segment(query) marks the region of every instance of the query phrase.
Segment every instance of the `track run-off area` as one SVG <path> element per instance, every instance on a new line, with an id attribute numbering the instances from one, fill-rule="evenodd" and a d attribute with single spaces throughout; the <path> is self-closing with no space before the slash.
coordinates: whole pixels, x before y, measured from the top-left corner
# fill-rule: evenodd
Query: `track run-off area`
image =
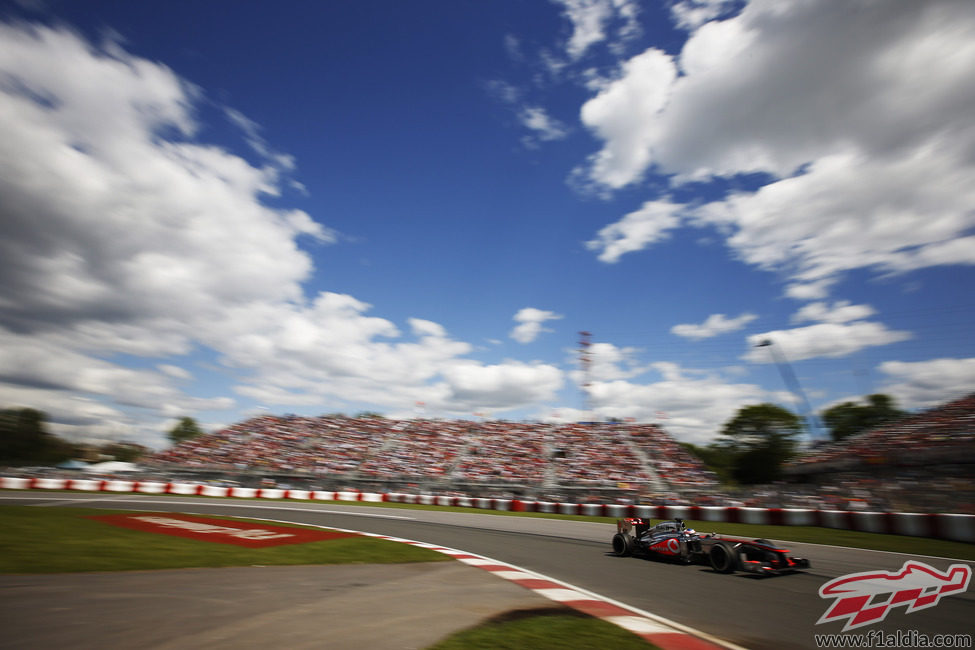
<path id="1" fill-rule="evenodd" d="M 615 529 L 613 524 L 535 517 L 514 517 L 492 514 L 403 509 L 324 503 L 237 500 L 164 495 L 2 492 L 0 505 L 67 506 L 244 517 L 358 531 L 416 541 L 463 551 L 513 565 L 652 616 L 656 620 L 666 620 L 729 645 L 756 650 L 816 648 L 816 635 L 841 633 L 842 622 L 816 624 L 834 601 L 820 598 L 819 588 L 836 577 L 868 571 L 897 572 L 907 560 L 919 560 L 943 572 L 952 564 L 975 564 L 965 560 L 789 542 L 787 526 L 777 540 L 796 556 L 810 558 L 811 569 L 787 575 L 763 577 L 739 573 L 725 575 L 701 565 L 683 565 L 611 554 L 610 541 Z M 912 635 L 974 635 L 975 599 L 970 590 L 941 599 L 938 605 L 908 614 L 905 607 L 892 607 L 885 620 L 852 632 Z"/>

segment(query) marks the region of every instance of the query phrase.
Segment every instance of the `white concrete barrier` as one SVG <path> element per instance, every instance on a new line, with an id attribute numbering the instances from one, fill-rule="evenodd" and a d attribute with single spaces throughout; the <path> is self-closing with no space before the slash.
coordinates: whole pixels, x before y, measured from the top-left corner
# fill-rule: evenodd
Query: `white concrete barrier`
<path id="1" fill-rule="evenodd" d="M 231 488 L 220 486 L 201 485 L 198 493 L 203 496 L 214 497 L 227 497 Z"/>
<path id="2" fill-rule="evenodd" d="M 151 494 L 161 494 L 166 492 L 166 483 L 158 482 L 139 482 L 136 488 L 136 492 Z"/>
<path id="3" fill-rule="evenodd" d="M 99 481 L 88 479 L 71 479 L 68 484 L 69 489 L 83 491 L 98 491 L 101 485 L 101 481 Z"/>
<path id="4" fill-rule="evenodd" d="M 134 481 L 116 480 L 106 480 L 100 490 L 114 492 L 133 492 Z"/>
<path id="5" fill-rule="evenodd" d="M 194 495 L 197 493 L 199 486 L 195 484 L 185 483 L 169 483 L 166 491 L 171 494 L 184 495 Z"/>
<path id="6" fill-rule="evenodd" d="M 589 503 L 585 504 L 581 504 L 581 514 L 585 516 L 602 516 L 603 506 L 602 504 L 596 504 Z"/>
<path id="7" fill-rule="evenodd" d="M 971 542 L 975 540 L 975 515 L 953 514 L 944 514 L 938 516 L 939 525 L 942 529 L 940 532 L 944 537 L 951 540 Z"/>
<path id="8" fill-rule="evenodd" d="M 37 478 L 33 479 L 33 483 L 32 487 L 36 489 L 41 489 L 62 490 L 66 488 L 66 479 L 50 478 Z"/>
<path id="9" fill-rule="evenodd" d="M 816 526 L 815 522 L 814 511 L 806 509 L 785 509 L 783 513 L 785 525 L 796 526 Z"/>
<path id="10" fill-rule="evenodd" d="M 739 520 L 741 523 L 754 524 L 768 524 L 769 522 L 768 513 L 766 509 L 756 508 L 741 508 L 738 510 L 739 516 Z"/>
<path id="11" fill-rule="evenodd" d="M 273 488 L 261 489 L 238 487 L 230 488 L 189 483 L 137 482 L 126 480 L 70 479 L 46 477 L 0 477 L 0 488 L 11 490 L 77 490 L 81 491 L 134 492 L 153 494 L 200 495 L 213 497 L 310 499 L 324 501 L 419 503 L 428 505 L 459 506 L 481 509 L 603 516 L 622 518 L 632 513 L 636 516 L 651 519 L 668 519 L 679 518 L 717 523 L 732 522 L 793 526 L 814 526 L 870 532 L 939 538 L 971 543 L 975 542 L 975 515 L 959 514 L 887 513 L 855 511 L 822 511 L 803 509 L 667 506 L 607 504 L 583 504 L 519 501 L 477 497 L 454 497 L 397 493 L 365 493 L 349 490 L 339 492 L 292 490 Z"/>
<path id="12" fill-rule="evenodd" d="M 820 511 L 821 526 L 831 528 L 844 529 L 847 527 L 846 523 L 847 513 L 844 511 Z"/>
<path id="13" fill-rule="evenodd" d="M 886 517 L 883 513 L 869 512 L 856 512 L 851 515 L 856 529 L 864 532 L 881 533 L 887 533 Z"/>

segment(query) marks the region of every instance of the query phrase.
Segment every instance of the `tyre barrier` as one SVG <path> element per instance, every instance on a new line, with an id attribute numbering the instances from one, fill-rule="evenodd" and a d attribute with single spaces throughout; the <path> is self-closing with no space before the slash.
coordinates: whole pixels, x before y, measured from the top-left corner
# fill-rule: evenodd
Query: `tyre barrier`
<path id="1" fill-rule="evenodd" d="M 878 533 L 923 537 L 975 543 L 975 515 L 942 513 L 895 513 L 804 509 L 701 506 L 666 506 L 585 503 L 581 504 L 527 501 L 523 500 L 395 493 L 367 493 L 354 490 L 336 491 L 315 491 L 274 488 L 229 487 L 190 483 L 117 480 L 8 477 L 0 477 L 0 489 L 67 490 L 219 497 L 308 500 L 315 501 L 386 502 L 515 512 L 599 516 L 615 518 L 636 517 L 663 519 L 677 518 L 715 523 L 737 523 L 788 526 L 810 526 Z"/>

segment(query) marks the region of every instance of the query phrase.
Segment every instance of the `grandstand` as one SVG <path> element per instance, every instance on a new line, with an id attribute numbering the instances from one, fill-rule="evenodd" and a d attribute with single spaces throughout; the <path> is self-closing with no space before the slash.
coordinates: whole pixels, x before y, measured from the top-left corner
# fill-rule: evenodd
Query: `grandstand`
<path id="1" fill-rule="evenodd" d="M 179 444 L 146 460 L 144 464 L 156 470 L 218 480 L 253 482 L 254 478 L 297 486 L 333 489 L 352 486 L 375 490 L 421 490 L 431 493 L 462 493 L 475 496 L 496 494 L 611 497 L 615 499 L 675 495 L 683 489 L 717 489 L 716 477 L 663 430 L 652 424 L 584 423 L 561 425 L 505 421 L 413 420 L 335 416 L 308 417 L 264 415 Z"/>
<path id="2" fill-rule="evenodd" d="M 864 470 L 879 466 L 913 467 L 963 463 L 968 464 L 975 463 L 975 393 L 965 397 L 920 413 L 904 417 L 834 443 L 821 446 L 795 460 L 789 470 L 794 474 L 816 474 L 857 469 Z"/>
<path id="3" fill-rule="evenodd" d="M 304 489 L 404 492 L 578 502 L 607 501 L 648 503 L 933 512 L 975 513 L 975 399 L 973 395 L 812 450 L 787 466 L 788 481 L 776 485 L 740 488 L 719 485 L 717 477 L 658 425 L 613 422 L 561 424 L 522 422 L 415 419 L 411 420 L 337 416 L 308 417 L 263 415 L 182 443 L 146 459 L 144 466 L 166 475 L 252 486 L 276 485 Z"/>
<path id="4" fill-rule="evenodd" d="M 975 393 L 928 410 L 907 416 L 834 443 L 822 445 L 793 461 L 785 470 L 791 481 L 788 486 L 778 486 L 777 495 L 789 489 L 806 504 L 818 507 L 896 511 L 975 513 Z"/>

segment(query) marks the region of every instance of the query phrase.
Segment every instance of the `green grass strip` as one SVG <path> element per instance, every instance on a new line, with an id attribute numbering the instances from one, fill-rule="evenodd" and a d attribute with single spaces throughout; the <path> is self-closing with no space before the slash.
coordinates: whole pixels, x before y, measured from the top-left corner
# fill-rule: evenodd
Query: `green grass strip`
<path id="1" fill-rule="evenodd" d="M 140 512 L 83 508 L 0 506 L 0 573 L 47 573 L 268 565 L 299 565 L 389 563 L 451 561 L 449 556 L 416 546 L 363 536 L 254 549 L 121 528 L 85 517 L 95 515 Z M 258 522 L 278 526 L 285 525 L 274 522 Z"/>
<path id="2" fill-rule="evenodd" d="M 751 524 L 738 524 L 687 520 L 687 525 L 703 533 L 714 532 L 745 537 L 764 538 L 780 542 L 800 542 L 957 559 L 975 560 L 975 544 L 921 537 L 872 533 L 807 526 L 778 526 Z M 341 506 L 354 506 L 437 511 L 500 516 L 533 517 L 615 524 L 616 518 L 543 513 L 514 512 L 467 507 L 409 504 L 386 502 L 314 501 L 287 499 L 261 499 L 261 501 L 296 503 L 311 503 Z M 229 501 L 253 501 L 249 499 L 225 498 Z M 143 495 L 148 498 L 170 495 Z M 205 499 L 222 497 L 185 497 Z M 69 491 L 51 491 L 57 493 L 73 493 Z"/>
<path id="3" fill-rule="evenodd" d="M 174 569 L 208 567 L 452 561 L 450 556 L 411 545 L 363 536 L 254 549 L 126 529 L 88 518 L 93 515 L 146 512 L 142 510 L 113 510 L 67 507 L 0 506 L 0 574 L 11 574 Z M 439 650 L 489 648 L 498 650 L 532 648 L 537 650 L 592 649 L 647 650 L 655 647 L 635 635 L 612 624 L 560 607 L 551 609 L 506 613 L 477 627 L 453 635 L 433 647 Z M 211 518 L 299 528 L 303 526 L 257 520 L 207 515 Z"/>

